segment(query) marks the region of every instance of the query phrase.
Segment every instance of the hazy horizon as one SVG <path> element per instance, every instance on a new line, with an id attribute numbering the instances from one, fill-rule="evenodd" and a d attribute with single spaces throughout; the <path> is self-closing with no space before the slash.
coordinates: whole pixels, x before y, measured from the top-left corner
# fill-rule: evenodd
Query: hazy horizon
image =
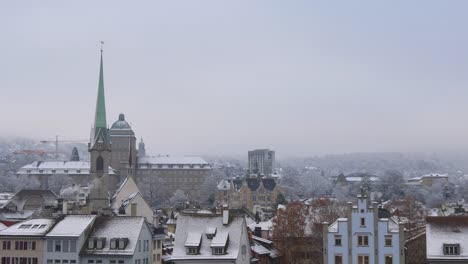
<path id="1" fill-rule="evenodd" d="M 409 152 L 468 151 L 468 56 L 467 1 L 407 1 L 353 3 L 258 1 L 207 1 L 183 1 L 133 3 L 112 1 L 98 1 L 63 2 L 55 1 L 0 3 L 0 22 L 4 25 L 0 50 L 0 87 L 3 99 L 0 108 L 3 114 L 0 136 L 14 136 L 53 140 L 58 133 L 65 139 L 87 139 L 94 118 L 99 66 L 99 41 L 104 41 L 104 70 L 107 122 L 109 126 L 124 112 L 138 139 L 143 137 L 151 154 L 242 156 L 249 150 L 257 148 L 271 148 L 281 157 L 360 152 Z"/>

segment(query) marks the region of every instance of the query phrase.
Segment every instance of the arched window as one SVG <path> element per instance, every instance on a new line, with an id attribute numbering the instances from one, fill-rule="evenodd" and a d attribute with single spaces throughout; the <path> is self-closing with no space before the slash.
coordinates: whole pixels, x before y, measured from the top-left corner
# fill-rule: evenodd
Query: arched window
<path id="1" fill-rule="evenodd" d="M 96 170 L 99 171 L 103 171 L 104 167 L 104 162 L 102 157 L 100 156 L 99 156 L 96 161 Z"/>

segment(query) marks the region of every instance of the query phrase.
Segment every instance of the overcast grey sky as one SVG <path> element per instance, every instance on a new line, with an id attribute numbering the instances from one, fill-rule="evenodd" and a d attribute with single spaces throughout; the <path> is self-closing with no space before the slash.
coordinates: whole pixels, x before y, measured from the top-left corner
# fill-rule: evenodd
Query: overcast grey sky
<path id="1" fill-rule="evenodd" d="M 366 151 L 431 151 L 468 148 L 468 1 L 307 1 L 172 1 L 3 1 L 0 5 L 0 81 L 2 122 L 0 128 L 0 136 L 22 136 L 53 140 L 55 133 L 72 140 L 87 138 L 93 120 L 98 81 L 99 40 L 105 41 L 104 62 L 108 125 L 123 111 L 139 137 L 144 137 L 149 153 L 243 155 L 250 149 L 264 147 L 276 149 L 279 156 Z"/>

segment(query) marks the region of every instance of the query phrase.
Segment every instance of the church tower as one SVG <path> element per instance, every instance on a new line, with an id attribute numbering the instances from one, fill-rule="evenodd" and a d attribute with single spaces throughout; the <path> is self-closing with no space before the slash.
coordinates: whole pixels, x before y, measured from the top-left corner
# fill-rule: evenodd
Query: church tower
<path id="1" fill-rule="evenodd" d="M 104 88 L 103 65 L 103 51 L 101 47 L 100 71 L 99 76 L 99 81 L 97 99 L 94 126 L 91 131 L 90 141 L 88 145 L 88 150 L 90 153 L 90 162 L 91 166 L 90 171 L 90 192 L 89 196 L 90 208 L 90 212 L 102 213 L 104 209 L 109 208 L 109 169 L 111 154 L 111 143 L 107 126 L 106 119 Z"/>

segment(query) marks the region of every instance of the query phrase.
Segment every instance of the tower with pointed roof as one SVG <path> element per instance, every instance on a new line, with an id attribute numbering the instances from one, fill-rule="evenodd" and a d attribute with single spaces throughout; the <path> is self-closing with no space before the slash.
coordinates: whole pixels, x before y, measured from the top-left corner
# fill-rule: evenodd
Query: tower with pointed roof
<path id="1" fill-rule="evenodd" d="M 104 89 L 103 64 L 103 52 L 101 48 L 100 70 L 98 90 L 94 126 L 91 131 L 90 141 L 88 145 L 88 149 L 90 153 L 90 181 L 91 187 L 89 196 L 90 208 L 91 212 L 99 213 L 109 207 L 109 169 L 111 154 L 111 143 L 108 128 L 107 129 L 105 102 Z"/>

